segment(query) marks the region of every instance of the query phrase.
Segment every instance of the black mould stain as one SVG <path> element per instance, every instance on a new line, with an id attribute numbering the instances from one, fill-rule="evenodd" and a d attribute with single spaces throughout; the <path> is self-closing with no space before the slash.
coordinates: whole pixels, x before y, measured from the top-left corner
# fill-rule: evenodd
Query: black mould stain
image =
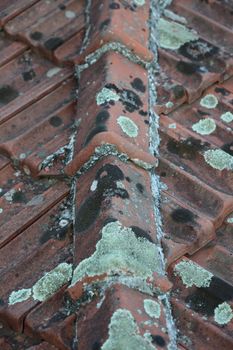
<path id="1" fill-rule="evenodd" d="M 114 84 L 110 84 L 112 83 L 104 85 L 107 88 L 113 90 L 120 96 L 120 100 L 124 107 L 126 111 L 131 112 L 129 113 L 134 112 L 142 108 L 143 106 L 143 104 L 139 96 L 134 91 L 127 89 L 120 89 Z M 112 102 L 116 103 L 113 101 L 112 101 Z"/>
<path id="2" fill-rule="evenodd" d="M 52 51 L 59 47 L 59 46 L 63 44 L 63 42 L 64 42 L 62 38 L 58 37 L 53 37 L 44 42 L 44 47 L 49 50 Z"/>
<path id="3" fill-rule="evenodd" d="M 101 168 L 97 171 L 95 179 L 98 180 L 103 176 L 108 176 L 110 180 L 115 181 L 120 181 L 124 180 L 124 174 L 121 169 L 118 166 L 108 163 Z"/>
<path id="4" fill-rule="evenodd" d="M 178 99 L 182 98 L 185 94 L 185 90 L 183 86 L 181 85 L 175 85 L 172 89 L 173 93 L 175 98 Z"/>
<path id="5" fill-rule="evenodd" d="M 198 114 L 203 115 L 210 115 L 210 113 L 203 111 L 199 109 L 197 110 Z"/>
<path id="6" fill-rule="evenodd" d="M 148 120 L 144 120 L 144 122 L 147 126 L 149 123 L 149 121 Z"/>
<path id="7" fill-rule="evenodd" d="M 96 117 L 96 124 L 100 124 L 104 123 L 109 119 L 110 115 L 108 111 L 107 110 L 103 110 L 99 112 Z"/>
<path id="8" fill-rule="evenodd" d="M 198 40 L 186 43 L 179 48 L 178 52 L 185 57 L 192 60 L 193 61 L 199 62 L 214 56 L 218 53 L 219 49 L 218 48 L 203 40 L 200 39 Z"/>
<path id="9" fill-rule="evenodd" d="M 143 82 L 140 78 L 136 78 L 132 81 L 134 82 L 131 82 L 131 86 L 136 90 L 143 93 L 146 91 L 146 87 Z"/>
<path id="10" fill-rule="evenodd" d="M 147 111 L 140 110 L 139 113 L 140 115 L 144 117 L 147 116 L 148 112 L 147 114 Z"/>
<path id="11" fill-rule="evenodd" d="M 126 181 L 130 183 L 131 181 L 131 180 L 128 176 L 124 179 L 126 179 Z"/>
<path id="12" fill-rule="evenodd" d="M 108 218 L 104 220 L 103 225 L 103 227 L 110 223 L 118 221 L 117 220 L 117 219 L 110 217 L 108 217 Z"/>
<path id="13" fill-rule="evenodd" d="M 32 69 L 30 70 L 22 73 L 22 78 L 23 76 L 24 81 L 29 81 L 33 79 L 36 75 L 35 71 Z"/>
<path id="14" fill-rule="evenodd" d="M 183 208 L 177 208 L 179 209 L 175 209 L 171 214 L 171 217 L 175 222 L 180 223 L 184 223 L 191 222 L 193 221 L 195 216 L 194 215 L 190 210 Z"/>
<path id="15" fill-rule="evenodd" d="M 36 41 L 38 41 L 42 39 L 43 35 L 41 32 L 37 31 L 36 31 L 32 33 L 30 33 L 30 38 Z"/>
<path id="16" fill-rule="evenodd" d="M 167 146 L 167 150 L 172 153 L 177 155 L 182 158 L 190 160 L 194 160 L 200 151 L 204 149 L 208 144 L 209 143 L 204 143 L 203 145 L 201 140 L 190 137 L 185 140 L 180 142 L 172 139 L 168 141 Z"/>
<path id="17" fill-rule="evenodd" d="M 62 125 L 63 122 L 61 118 L 60 117 L 55 115 L 56 116 L 52 116 L 49 120 L 49 123 L 54 127 L 60 127 L 58 126 Z"/>
<path id="18" fill-rule="evenodd" d="M 188 306 L 194 311 L 201 314 L 202 315 L 209 316 L 213 316 L 215 308 L 221 303 L 222 303 L 222 300 L 210 294 L 207 290 L 203 289 L 197 289 L 194 293 L 186 297 L 185 301 Z"/>
<path id="19" fill-rule="evenodd" d="M 141 183 L 137 183 L 136 186 L 137 190 L 142 194 L 144 191 L 144 187 Z"/>
<path id="20" fill-rule="evenodd" d="M 84 143 L 84 147 L 85 146 L 91 141 L 93 137 L 99 133 L 107 131 L 107 127 L 104 125 L 99 125 L 97 126 L 93 129 L 91 131 L 88 135 Z"/>
<path id="21" fill-rule="evenodd" d="M 159 335 L 153 335 L 152 333 L 151 337 L 152 339 L 152 343 L 157 345 L 161 347 L 167 346 L 166 345 L 166 343 L 163 337 Z"/>
<path id="22" fill-rule="evenodd" d="M 110 22 L 110 19 L 107 19 L 101 23 L 99 27 L 99 29 L 100 31 L 105 30 L 108 26 Z"/>
<path id="23" fill-rule="evenodd" d="M 19 95 L 18 91 L 14 89 L 14 88 L 9 85 L 4 85 L 0 86 L 0 104 L 4 104 L 3 105 L 7 104 L 19 96 Z"/>
<path id="24" fill-rule="evenodd" d="M 231 93 L 229 91 L 222 87 L 216 87 L 215 90 L 216 93 L 219 93 L 224 96 L 227 96 Z"/>
<path id="25" fill-rule="evenodd" d="M 233 156 L 233 142 L 229 143 L 227 143 L 222 146 L 221 149 L 232 156 Z"/>
<path id="26" fill-rule="evenodd" d="M 110 4 L 109 7 L 110 9 L 115 10 L 120 9 L 120 5 L 118 3 L 114 2 Z"/>
<path id="27" fill-rule="evenodd" d="M 92 349 L 90 350 L 100 350 L 101 349 L 101 345 L 99 341 L 95 341 L 92 346 Z"/>
<path id="28" fill-rule="evenodd" d="M 149 234 L 144 230 L 137 226 L 131 226 L 130 228 L 132 229 L 136 237 L 141 238 L 147 239 L 149 241 L 153 243 L 153 241 Z"/>
<path id="29" fill-rule="evenodd" d="M 87 229 L 95 222 L 99 215 L 101 210 L 101 204 L 103 199 L 103 195 L 97 191 L 97 193 L 90 197 L 86 199 L 86 200 L 77 211 L 76 219 L 76 223 L 75 227 L 78 232 L 81 232 Z"/>
<path id="30" fill-rule="evenodd" d="M 21 191 L 17 191 L 13 193 L 12 198 L 12 202 L 17 203 L 26 203 L 27 201 L 25 194 Z"/>
<path id="31" fill-rule="evenodd" d="M 59 4 L 59 6 L 58 6 L 60 10 L 65 10 L 66 8 L 67 7 L 63 4 Z"/>
<path id="32" fill-rule="evenodd" d="M 211 280 L 211 282 L 208 288 L 207 288 L 209 293 L 213 294 L 217 297 L 219 298 L 223 301 L 233 301 L 233 286 L 232 286 L 223 280 L 218 277 L 214 276 L 213 276 Z"/>
<path id="33" fill-rule="evenodd" d="M 195 64 L 183 61 L 179 61 L 176 66 L 177 70 L 182 73 L 189 76 L 190 75 L 194 74 L 198 70 L 199 66 Z"/>
<path id="34" fill-rule="evenodd" d="M 45 243 L 51 239 L 61 240 L 65 240 L 65 239 L 69 233 L 70 232 L 69 227 L 70 229 L 70 225 L 66 225 L 68 226 L 62 227 L 52 228 L 44 232 L 42 236 L 40 238 L 40 244 L 44 244 Z"/>

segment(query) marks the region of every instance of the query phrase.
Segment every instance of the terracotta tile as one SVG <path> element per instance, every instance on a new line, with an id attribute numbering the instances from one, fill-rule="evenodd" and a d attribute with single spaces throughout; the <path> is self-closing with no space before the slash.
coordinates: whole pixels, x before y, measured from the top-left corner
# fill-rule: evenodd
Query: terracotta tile
<path id="1" fill-rule="evenodd" d="M 54 60 L 59 64 L 66 64 L 73 65 L 73 60 L 74 62 L 81 49 L 83 40 L 84 39 L 85 31 L 86 30 L 82 29 L 68 40 L 67 40 L 59 47 L 54 51 Z"/>
<path id="2" fill-rule="evenodd" d="M 26 51 L 25 53 L 19 56 L 0 69 L 0 77 L 1 75 L 0 84 L 0 123 L 2 123 L 22 110 L 60 85 L 62 81 L 63 81 L 71 75 L 71 71 L 67 69 L 62 69 L 51 77 L 51 72 L 55 73 L 52 69 L 57 68 L 48 61 L 36 55 L 30 51 Z"/>
<path id="3" fill-rule="evenodd" d="M 0 24 L 1 26 L 11 19 L 12 18 L 16 17 L 18 15 L 29 7 L 39 1 L 37 0 L 19 0 L 16 2 L 13 0 L 2 0 L 0 6 Z"/>
<path id="4" fill-rule="evenodd" d="M 83 13 L 84 9 L 84 0 L 78 1 L 71 0 L 67 1 L 61 0 L 55 2 L 41 2 L 37 3 L 8 23 L 5 28 L 8 34 L 26 41 L 31 45 L 41 50 L 51 58 L 54 50 L 84 27 L 84 17 Z"/>
<path id="5" fill-rule="evenodd" d="M 42 342 L 41 344 L 33 346 L 29 348 L 26 349 L 28 350 L 58 350 L 58 348 L 53 345 L 46 342 Z"/>
<path id="6" fill-rule="evenodd" d="M 36 338 L 32 338 L 20 333 L 15 332 L 6 327 L 1 323 L 0 338 L 0 345 L 2 350 L 16 350 L 14 349 L 24 350 L 32 347 L 35 346 L 40 343 L 40 339 Z"/>
<path id="7" fill-rule="evenodd" d="M 9 61 L 23 52 L 27 49 L 27 46 L 24 44 L 20 42 L 12 41 L 8 39 L 3 31 L 1 31 L 0 34 L 0 47 L 1 51 L 0 62 L 0 67 L 7 63 Z"/>

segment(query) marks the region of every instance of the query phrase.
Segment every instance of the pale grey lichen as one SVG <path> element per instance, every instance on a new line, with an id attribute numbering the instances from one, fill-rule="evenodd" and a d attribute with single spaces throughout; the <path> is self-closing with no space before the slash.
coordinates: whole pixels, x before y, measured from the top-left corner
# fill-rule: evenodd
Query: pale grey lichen
<path id="1" fill-rule="evenodd" d="M 205 118 L 207 119 L 203 119 L 196 123 L 192 125 L 192 129 L 197 133 L 203 135 L 208 135 L 212 133 L 216 130 L 216 125 L 215 121 L 211 118 Z"/>
<path id="2" fill-rule="evenodd" d="M 138 166 L 146 170 L 151 170 L 156 166 L 158 165 L 158 161 L 157 163 L 155 159 L 155 163 L 153 164 L 140 160 L 142 159 L 134 158 L 130 158 L 130 160 Z"/>
<path id="3" fill-rule="evenodd" d="M 222 120 L 227 123 L 229 123 L 233 121 L 233 113 L 232 113 L 229 111 L 228 111 L 224 113 L 220 116 L 221 120 Z"/>
<path id="4" fill-rule="evenodd" d="M 207 95 L 203 97 L 200 101 L 200 105 L 203 107 L 208 108 L 206 109 L 211 109 L 215 108 L 218 104 L 218 100 L 215 95 L 211 94 L 207 94 Z"/>
<path id="5" fill-rule="evenodd" d="M 214 313 L 214 318 L 215 322 L 221 325 L 224 325 L 228 323 L 232 320 L 233 316 L 232 308 L 231 307 L 228 303 L 224 302 L 223 303 L 218 305 L 219 306 L 215 308 Z"/>
<path id="6" fill-rule="evenodd" d="M 175 105 L 174 104 L 172 101 L 168 101 L 165 105 L 165 107 L 170 109 L 171 108 Z"/>
<path id="7" fill-rule="evenodd" d="M 195 285 L 195 286 L 200 288 L 203 287 L 209 287 L 210 284 L 213 276 L 213 274 L 201 267 L 195 263 L 188 261 L 183 260 L 176 265 L 174 269 L 175 271 L 175 275 L 178 275 L 182 280 L 186 287 L 191 287 Z"/>
<path id="8" fill-rule="evenodd" d="M 74 11 L 68 10 L 66 11 L 65 12 L 65 17 L 69 19 L 74 19 L 76 17 L 76 13 Z"/>
<path id="9" fill-rule="evenodd" d="M 49 69 L 46 74 L 47 77 L 50 78 L 54 76 L 60 72 L 61 70 L 61 68 L 59 67 L 56 67 Z"/>
<path id="10" fill-rule="evenodd" d="M 158 22 L 159 37 L 160 37 L 159 43 L 160 47 L 167 49 L 176 50 L 186 43 L 191 41 L 198 40 L 198 36 L 196 32 L 187 28 L 187 27 L 182 24 L 171 21 L 169 21 L 163 18 L 160 18 Z"/>
<path id="11" fill-rule="evenodd" d="M 227 219 L 227 223 L 233 224 L 233 216 L 228 218 Z"/>
<path id="12" fill-rule="evenodd" d="M 71 284 L 72 285 L 81 280 L 86 276 L 92 276 L 106 274 L 111 276 L 116 274 L 125 275 L 130 275 L 146 277 L 151 277 L 154 271 L 161 272 L 161 265 L 159 259 L 159 254 L 156 245 L 141 237 L 137 238 L 132 229 L 122 226 L 120 222 L 116 221 L 117 222 L 112 222 L 103 227 L 101 232 L 102 236 L 96 245 L 96 252 L 88 258 L 81 261 L 79 265 L 75 268 Z"/>
<path id="13" fill-rule="evenodd" d="M 145 299 L 144 302 L 144 308 L 147 314 L 151 317 L 155 318 L 159 318 L 161 314 L 161 308 L 159 303 L 153 300 L 149 299 Z"/>
<path id="14" fill-rule="evenodd" d="M 213 168 L 219 170 L 232 170 L 233 168 L 233 156 L 232 156 L 226 152 L 220 149 L 216 149 L 212 150 L 208 150 L 204 152 L 204 158 L 207 164 L 208 164 Z"/>
<path id="15" fill-rule="evenodd" d="M 17 303 L 22 302 L 30 298 L 31 296 L 31 288 L 27 289 L 23 289 L 16 291 L 14 291 L 10 294 L 9 299 L 9 305 L 13 305 Z"/>
<path id="16" fill-rule="evenodd" d="M 133 350 L 137 349 L 144 350 L 154 350 L 155 348 L 150 342 L 148 338 L 144 338 L 139 334 L 139 330 L 134 318 L 129 310 L 125 309 L 117 309 L 111 318 L 111 321 L 109 327 L 109 337 L 106 341 L 101 348 L 101 350 Z"/>
<path id="17" fill-rule="evenodd" d="M 166 17 L 174 21 L 179 22 L 183 24 L 187 24 L 187 22 L 186 18 L 181 16 L 177 14 L 172 11 L 165 9 L 164 12 L 165 17 Z"/>
<path id="18" fill-rule="evenodd" d="M 133 120 L 125 116 L 120 116 L 117 118 L 117 122 L 121 128 L 124 133 L 128 136 L 132 138 L 137 137 L 138 135 L 138 127 Z"/>
<path id="19" fill-rule="evenodd" d="M 101 91 L 97 93 L 96 98 L 97 105 L 100 105 L 110 101 L 117 101 L 121 98 L 120 97 L 117 93 L 113 91 L 108 88 L 104 87 Z"/>
<path id="20" fill-rule="evenodd" d="M 133 0 L 133 3 L 138 6 L 140 7 L 141 6 L 145 5 L 145 0 Z"/>
<path id="21" fill-rule="evenodd" d="M 33 298 L 36 300 L 43 301 L 47 299 L 51 296 L 62 286 L 67 283 L 71 279 L 72 275 L 72 265 L 67 263 L 61 263 L 55 268 L 51 271 L 46 273 L 43 277 L 36 282 L 32 288 L 33 294 Z"/>

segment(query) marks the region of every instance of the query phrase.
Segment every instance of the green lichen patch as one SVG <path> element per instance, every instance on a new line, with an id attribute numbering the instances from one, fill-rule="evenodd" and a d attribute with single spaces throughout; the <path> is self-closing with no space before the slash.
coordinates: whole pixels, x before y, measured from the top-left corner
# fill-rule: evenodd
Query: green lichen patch
<path id="1" fill-rule="evenodd" d="M 228 218 L 227 219 L 227 223 L 233 224 L 233 216 Z"/>
<path id="2" fill-rule="evenodd" d="M 233 121 L 233 113 L 232 113 L 229 111 L 224 113 L 220 116 L 221 120 L 222 120 L 227 123 L 229 123 Z"/>
<path id="3" fill-rule="evenodd" d="M 129 118 L 125 116 L 120 116 L 117 118 L 117 122 L 120 126 L 123 132 L 128 136 L 132 138 L 138 136 L 138 127 L 134 122 L 134 121 Z"/>
<path id="4" fill-rule="evenodd" d="M 203 108 L 204 107 L 208 109 L 212 109 L 215 108 L 218 104 L 218 100 L 215 95 L 211 94 L 208 94 L 202 98 L 200 102 L 200 104 Z"/>
<path id="5" fill-rule="evenodd" d="M 96 245 L 96 250 L 93 255 L 83 261 L 75 268 L 71 285 L 72 285 L 81 280 L 86 276 L 92 276 L 104 274 L 113 275 L 117 274 L 122 275 L 129 275 L 147 277 L 151 277 L 154 271 L 161 273 L 162 269 L 160 261 L 158 249 L 155 244 L 152 243 L 146 239 L 141 237 L 137 238 L 132 229 L 122 226 L 118 220 L 107 224 L 102 230 L 102 237 Z"/>
<path id="6" fill-rule="evenodd" d="M 185 25 L 171 21 L 169 21 L 163 18 L 160 18 L 158 22 L 158 27 L 160 39 L 160 47 L 167 49 L 176 50 L 177 50 L 183 45 L 188 42 L 196 40 L 198 40 L 198 36 L 196 32 L 187 28 Z"/>
<path id="7" fill-rule="evenodd" d="M 138 327 L 131 313 L 126 309 L 118 309 L 113 315 L 109 327 L 109 337 L 106 341 L 101 348 L 101 350 L 133 350 L 137 349 L 144 350 L 153 350 L 155 349 L 152 345 L 147 338 L 142 337 L 139 333 Z"/>
<path id="8" fill-rule="evenodd" d="M 233 316 L 233 313 L 231 307 L 228 303 L 224 302 L 222 304 L 218 305 L 219 306 L 215 308 L 214 313 L 214 318 L 215 322 L 221 325 L 224 325 L 228 323 L 232 320 Z"/>
<path id="9" fill-rule="evenodd" d="M 101 91 L 97 93 L 96 98 L 97 105 L 99 105 L 112 101 L 118 101 L 120 98 L 120 96 L 115 92 L 109 89 L 104 87 Z"/>
<path id="10" fill-rule="evenodd" d="M 149 299 L 145 299 L 144 302 L 144 308 L 147 314 L 151 317 L 155 318 L 159 318 L 161 314 L 161 310 L 160 305 L 159 303 L 153 300 Z"/>
<path id="11" fill-rule="evenodd" d="M 30 298 L 31 294 L 31 288 L 27 289 L 22 289 L 17 291 L 13 291 L 10 296 L 9 299 L 9 305 L 13 305 L 17 303 L 25 301 Z"/>
<path id="12" fill-rule="evenodd" d="M 216 130 L 216 125 L 215 121 L 211 118 L 207 118 L 202 120 L 192 125 L 193 132 L 194 131 L 199 134 L 204 135 L 208 135 L 212 133 Z"/>
<path id="13" fill-rule="evenodd" d="M 67 263 L 61 263 L 55 268 L 51 271 L 47 273 L 40 279 L 36 282 L 32 289 L 33 293 L 33 298 L 36 300 L 43 301 L 45 300 L 54 294 L 59 288 L 65 284 L 71 279 L 72 275 L 72 265 Z"/>
<path id="14" fill-rule="evenodd" d="M 133 0 L 133 3 L 137 6 L 139 7 L 145 5 L 145 0 Z"/>
<path id="15" fill-rule="evenodd" d="M 226 152 L 220 149 L 216 149 L 212 150 L 208 150 L 204 152 L 204 158 L 207 164 L 208 164 L 213 168 L 219 170 L 232 170 L 233 168 L 233 156 L 232 156 Z"/>
<path id="16" fill-rule="evenodd" d="M 182 280 L 182 281 L 186 287 L 190 287 L 195 286 L 200 288 L 203 287 L 209 287 L 213 274 L 194 263 L 190 261 L 185 261 L 183 260 L 176 265 L 174 271 L 175 269 L 175 275 L 178 275 Z"/>

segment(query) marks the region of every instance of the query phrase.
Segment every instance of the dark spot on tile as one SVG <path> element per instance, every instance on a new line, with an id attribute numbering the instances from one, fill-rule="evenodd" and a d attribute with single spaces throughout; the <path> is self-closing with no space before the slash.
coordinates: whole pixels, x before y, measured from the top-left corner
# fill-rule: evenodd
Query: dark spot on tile
<path id="1" fill-rule="evenodd" d="M 131 226 L 130 228 L 132 229 L 135 234 L 135 235 L 138 239 L 139 237 L 142 238 L 146 239 L 151 242 L 153 243 L 153 241 L 149 234 L 144 230 L 137 226 Z"/>
<path id="2" fill-rule="evenodd" d="M 30 70 L 26 72 L 23 72 L 22 74 L 24 81 L 29 81 L 33 79 L 36 75 L 33 69 Z"/>
<path id="3" fill-rule="evenodd" d="M 114 2 L 110 4 L 109 7 L 111 9 L 115 10 L 120 8 L 120 5 L 118 3 Z"/>
<path id="4" fill-rule="evenodd" d="M 97 180 L 101 178 L 103 175 L 107 174 L 108 177 L 113 181 L 119 181 L 124 180 L 124 174 L 121 169 L 117 166 L 109 163 L 107 163 L 97 171 L 95 179 Z"/>
<path id="5" fill-rule="evenodd" d="M 193 61 L 199 62 L 203 60 L 207 59 L 217 54 L 219 50 L 218 48 L 205 41 L 201 39 L 197 39 L 199 40 L 188 42 L 186 43 L 179 48 L 178 52 L 185 57 L 192 60 Z"/>
<path id="6" fill-rule="evenodd" d="M 58 6 L 60 10 L 65 10 L 66 8 L 67 7 L 63 4 L 59 4 L 59 6 Z"/>
<path id="7" fill-rule="evenodd" d="M 190 210 L 183 208 L 177 208 L 179 209 L 175 209 L 171 214 L 172 219 L 176 222 L 180 223 L 184 223 L 191 222 L 194 220 L 194 215 Z"/>
<path id="8" fill-rule="evenodd" d="M 196 291 L 192 294 L 187 296 L 185 300 L 186 304 L 193 310 L 196 312 L 206 316 L 213 316 L 215 308 L 221 303 L 222 303 L 222 300 L 210 294 L 207 290 L 203 289 L 196 289 Z"/>
<path id="9" fill-rule="evenodd" d="M 4 85 L 0 86 L 0 104 L 7 104 L 19 96 L 19 95 L 18 91 L 14 89 L 14 88 L 9 85 Z"/>
<path id="10" fill-rule="evenodd" d="M 108 217 L 108 218 L 104 220 L 103 225 L 103 227 L 110 223 L 118 221 L 117 220 L 117 219 L 110 217 Z"/>
<path id="11" fill-rule="evenodd" d="M 128 112 L 133 112 L 140 109 L 143 105 L 143 104 L 139 96 L 134 92 L 132 90 L 124 89 L 120 94 L 121 97 L 120 100 Z"/>
<path id="12" fill-rule="evenodd" d="M 167 173 L 163 171 L 160 173 L 161 178 L 162 177 L 166 177 Z"/>
<path id="13" fill-rule="evenodd" d="M 196 73 L 198 66 L 195 64 L 183 61 L 179 61 L 176 66 L 177 70 L 182 73 L 186 75 L 191 75 L 195 73 Z"/>
<path id="14" fill-rule="evenodd" d="M 42 39 L 43 35 L 41 32 L 37 31 L 36 31 L 32 33 L 30 33 L 30 38 L 36 41 L 38 41 Z"/>
<path id="15" fill-rule="evenodd" d="M 194 160 L 201 150 L 203 150 L 208 144 L 209 143 L 202 144 L 201 140 L 190 137 L 185 140 L 180 142 L 172 139 L 169 140 L 167 144 L 167 150 L 172 153 L 177 155 L 182 158 L 192 160 Z"/>
<path id="16" fill-rule="evenodd" d="M 92 346 L 92 349 L 90 350 L 101 350 L 101 345 L 99 341 L 95 341 Z"/>
<path id="17" fill-rule="evenodd" d="M 167 344 L 166 343 L 163 337 L 159 335 L 152 335 L 154 334 L 151 335 L 152 339 L 152 343 L 157 345 L 161 347 L 163 347 Z"/>
<path id="18" fill-rule="evenodd" d="M 185 94 L 185 90 L 183 86 L 181 85 L 175 85 L 172 89 L 173 93 L 175 98 L 178 99 L 182 98 Z"/>
<path id="19" fill-rule="evenodd" d="M 110 22 L 110 19 L 107 19 L 101 23 L 99 27 L 100 32 L 101 31 L 105 29 L 106 29 Z"/>
<path id="20" fill-rule="evenodd" d="M 226 282 L 222 279 L 216 276 L 213 276 L 211 280 L 211 282 L 208 288 L 208 292 L 214 295 L 223 301 L 233 301 L 233 286 Z"/>
<path id="21" fill-rule="evenodd" d="M 142 184 L 138 183 L 136 185 L 137 190 L 141 193 L 145 192 L 144 191 L 144 186 Z"/>
<path id="22" fill-rule="evenodd" d="M 89 228 L 95 222 L 99 215 L 101 210 L 101 203 L 103 199 L 103 196 L 97 192 L 96 194 L 86 199 L 84 203 L 79 208 L 76 215 L 76 222 L 75 229 L 79 232 L 81 232 Z"/>
<path id="23" fill-rule="evenodd" d="M 60 117 L 55 115 L 56 116 L 52 116 L 49 120 L 49 123 L 54 127 L 60 127 L 58 126 L 62 125 L 63 122 L 61 118 Z"/>
<path id="24" fill-rule="evenodd" d="M 229 91 L 222 87 L 220 88 L 221 87 L 216 87 L 215 90 L 216 93 L 219 93 L 223 95 L 223 96 L 227 96 L 231 93 Z"/>
<path id="25" fill-rule="evenodd" d="M 44 43 L 45 48 L 51 51 L 55 50 L 57 48 L 61 45 L 62 45 L 64 41 L 63 40 L 62 38 L 58 37 L 53 37 L 49 39 Z"/>
<path id="26" fill-rule="evenodd" d="M 107 131 L 107 127 L 105 125 L 101 125 L 101 124 L 97 126 L 93 129 L 91 131 L 88 135 L 84 143 L 84 147 L 85 146 L 91 141 L 93 137 L 99 133 Z"/>
<path id="27" fill-rule="evenodd" d="M 5 303 L 3 299 L 0 299 L 0 306 L 3 306 Z"/>
<path id="28" fill-rule="evenodd" d="M 148 120 L 144 120 L 144 123 L 148 125 L 149 123 L 149 121 Z"/>
<path id="29" fill-rule="evenodd" d="M 43 233 L 43 234 L 40 238 L 40 243 L 43 244 L 47 242 L 48 240 L 53 239 L 59 240 L 63 240 L 66 238 L 70 231 L 70 226 L 68 223 L 68 225 L 64 227 L 60 227 L 54 228 L 49 229 Z"/>
<path id="30" fill-rule="evenodd" d="M 21 191 L 17 191 L 13 193 L 12 198 L 12 202 L 17 203 L 26 203 L 27 201 L 25 194 Z"/>
<path id="31" fill-rule="evenodd" d="M 103 110 L 99 112 L 96 117 L 96 124 L 100 124 L 104 123 L 109 119 L 110 115 L 108 111 L 107 110 Z"/>
<path id="32" fill-rule="evenodd" d="M 126 181 L 130 183 L 131 181 L 131 180 L 128 176 L 124 179 L 126 179 Z"/>
<path id="33" fill-rule="evenodd" d="M 210 113 L 208 112 L 203 111 L 199 109 L 196 111 L 201 115 L 210 115 Z"/>
<path id="34" fill-rule="evenodd" d="M 146 87 L 143 82 L 140 78 L 136 78 L 132 81 L 134 82 L 131 82 L 131 85 L 134 89 L 143 93 L 146 91 Z"/>
<path id="35" fill-rule="evenodd" d="M 232 156 L 233 156 L 233 142 L 229 143 L 227 143 L 222 146 L 221 149 L 226 152 Z"/>
<path id="36" fill-rule="evenodd" d="M 141 116 L 147 116 L 148 112 L 147 114 L 147 111 L 140 110 L 139 113 Z"/>

